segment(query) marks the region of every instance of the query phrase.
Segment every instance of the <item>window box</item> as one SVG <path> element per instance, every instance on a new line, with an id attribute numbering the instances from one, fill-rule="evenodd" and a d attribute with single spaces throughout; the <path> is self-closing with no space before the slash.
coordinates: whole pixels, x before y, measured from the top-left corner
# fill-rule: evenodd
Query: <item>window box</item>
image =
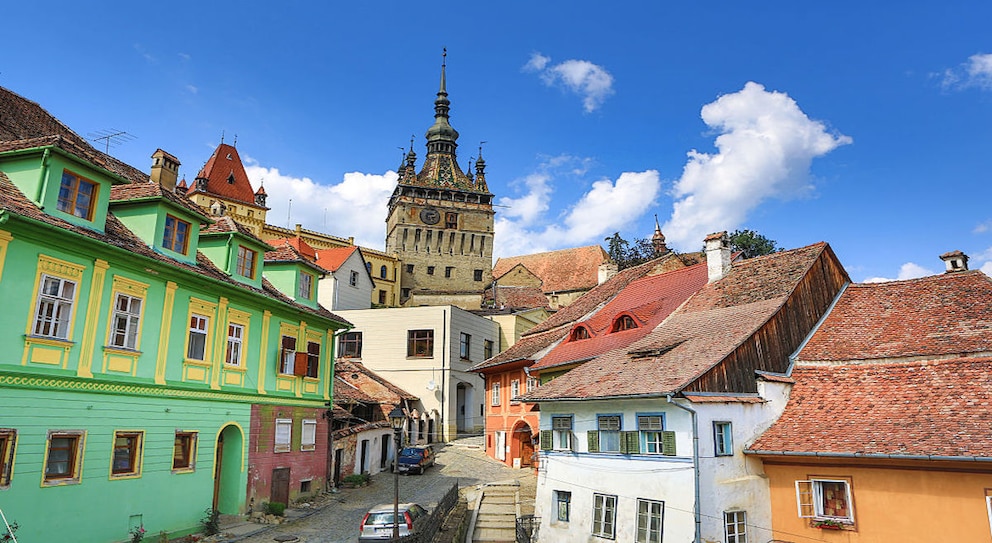
<path id="1" fill-rule="evenodd" d="M 821 521 L 817 521 L 813 522 L 813 527 L 826 530 L 842 530 L 846 527 L 844 524 L 838 521 L 828 520 Z"/>

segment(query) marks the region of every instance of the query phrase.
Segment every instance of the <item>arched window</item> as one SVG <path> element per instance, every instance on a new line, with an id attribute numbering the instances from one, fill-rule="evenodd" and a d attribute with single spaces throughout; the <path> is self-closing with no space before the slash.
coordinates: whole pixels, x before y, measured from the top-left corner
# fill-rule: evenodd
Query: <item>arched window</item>
<path id="1" fill-rule="evenodd" d="M 387 278 L 387 266 L 383 265 L 382 265 L 380 269 L 380 276 L 383 280 Z"/>
<path id="2" fill-rule="evenodd" d="M 616 332 L 633 329 L 638 327 L 637 323 L 634 320 L 631 316 L 627 315 L 621 315 L 615 320 L 612 328 L 612 332 Z"/>
<path id="3" fill-rule="evenodd" d="M 590 336 L 589 330 L 584 326 L 578 326 L 572 331 L 570 339 L 572 341 L 576 341 L 589 338 Z"/>
<path id="4" fill-rule="evenodd" d="M 372 267 L 372 263 L 371 262 L 367 262 L 366 264 L 366 268 L 368 273 L 371 274 Z"/>

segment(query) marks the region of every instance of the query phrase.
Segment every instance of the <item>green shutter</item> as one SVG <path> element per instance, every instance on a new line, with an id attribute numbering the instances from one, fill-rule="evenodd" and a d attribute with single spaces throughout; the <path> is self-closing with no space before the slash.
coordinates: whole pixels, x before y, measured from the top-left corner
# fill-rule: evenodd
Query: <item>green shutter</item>
<path id="1" fill-rule="evenodd" d="M 599 431 L 587 431 L 587 438 L 588 452 L 600 452 L 599 443 Z"/>
<path id="2" fill-rule="evenodd" d="M 540 433 L 540 446 L 541 450 L 548 451 L 552 450 L 552 430 L 542 430 Z"/>
<path id="3" fill-rule="evenodd" d="M 639 432 L 637 431 L 625 431 L 621 433 L 621 453 L 628 454 L 636 454 L 640 452 L 639 443 L 640 445 Z"/>
<path id="4" fill-rule="evenodd" d="M 662 455 L 676 456 L 676 440 L 674 431 L 662 431 Z"/>

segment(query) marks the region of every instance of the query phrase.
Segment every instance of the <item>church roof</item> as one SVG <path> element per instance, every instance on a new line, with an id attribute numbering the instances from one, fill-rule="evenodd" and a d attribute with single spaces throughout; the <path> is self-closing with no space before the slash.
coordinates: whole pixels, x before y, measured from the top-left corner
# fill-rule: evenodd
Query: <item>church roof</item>
<path id="1" fill-rule="evenodd" d="M 199 193 L 215 196 L 227 200 L 255 206 L 255 194 L 236 148 L 231 145 L 220 143 L 207 162 L 197 175 L 197 179 L 206 179 L 206 187 L 201 187 L 199 183 L 194 182 L 189 193 L 191 195 Z"/>
<path id="2" fill-rule="evenodd" d="M 496 281 L 518 265 L 522 265 L 542 281 L 542 289 L 545 293 L 560 292 L 589 289 L 599 284 L 598 273 L 598 265 L 609 261 L 609 255 L 598 245 L 565 249 L 528 255 L 506 257 L 498 259 L 493 270 L 493 276 Z"/>

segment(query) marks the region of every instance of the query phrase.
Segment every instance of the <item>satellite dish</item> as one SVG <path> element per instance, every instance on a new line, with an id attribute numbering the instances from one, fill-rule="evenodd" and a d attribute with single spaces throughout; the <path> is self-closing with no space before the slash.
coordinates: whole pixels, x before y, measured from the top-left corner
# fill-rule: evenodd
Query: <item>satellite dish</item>
<path id="1" fill-rule="evenodd" d="M 426 389 L 429 391 L 433 391 L 438 387 L 433 379 L 427 382 Z"/>

